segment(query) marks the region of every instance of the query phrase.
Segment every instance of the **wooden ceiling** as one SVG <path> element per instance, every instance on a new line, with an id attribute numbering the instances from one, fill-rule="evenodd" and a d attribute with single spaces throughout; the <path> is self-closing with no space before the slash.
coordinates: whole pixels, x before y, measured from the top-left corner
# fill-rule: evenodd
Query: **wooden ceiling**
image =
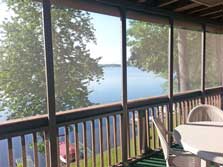
<path id="1" fill-rule="evenodd" d="M 158 8 L 169 11 L 181 14 L 183 15 L 197 18 L 208 19 L 216 21 L 223 22 L 223 0 L 135 0 L 139 3 L 144 4 L 148 6 Z"/>

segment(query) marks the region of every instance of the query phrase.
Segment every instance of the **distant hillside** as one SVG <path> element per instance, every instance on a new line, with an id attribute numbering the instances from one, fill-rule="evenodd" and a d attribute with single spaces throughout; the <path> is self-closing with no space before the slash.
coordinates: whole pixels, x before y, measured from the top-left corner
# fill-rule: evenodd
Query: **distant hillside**
<path id="1" fill-rule="evenodd" d="M 99 64 L 100 67 L 121 67 L 121 65 L 119 64 Z"/>

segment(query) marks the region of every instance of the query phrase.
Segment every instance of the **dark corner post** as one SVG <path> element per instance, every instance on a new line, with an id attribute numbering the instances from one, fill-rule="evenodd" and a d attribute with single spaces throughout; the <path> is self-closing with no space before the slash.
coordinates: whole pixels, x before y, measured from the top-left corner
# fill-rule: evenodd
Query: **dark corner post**
<path id="1" fill-rule="evenodd" d="M 50 164 L 51 167 L 56 167 L 58 166 L 57 162 L 57 134 L 56 123 L 55 102 L 55 91 L 54 78 L 53 57 L 52 37 L 51 18 L 51 5 L 50 0 L 43 0 L 43 16 L 44 36 L 44 43 L 45 47 L 44 49 L 45 53 L 45 57 L 46 77 L 47 101 L 48 121 L 49 125 L 48 128 L 49 146 Z"/>
<path id="2" fill-rule="evenodd" d="M 128 116 L 127 97 L 127 56 L 126 39 L 127 41 L 126 32 L 126 11 L 124 8 L 120 8 L 121 19 L 122 37 L 122 100 L 123 112 L 121 116 L 121 120 L 122 124 L 121 126 L 122 136 L 122 142 L 121 140 L 122 146 L 122 158 L 124 166 L 127 166 L 128 154 L 128 126 Z"/>
<path id="3" fill-rule="evenodd" d="M 169 31 L 169 38 L 168 55 L 168 79 L 169 85 L 168 89 L 169 105 L 169 110 L 168 117 L 169 115 L 168 124 L 168 129 L 169 131 L 173 131 L 173 73 L 174 55 L 174 22 L 173 18 L 169 18 L 169 26 L 170 24 Z M 169 144 L 173 143 L 172 142 L 172 139 L 170 135 L 169 137 Z"/>
<path id="4" fill-rule="evenodd" d="M 202 25 L 202 39 L 201 43 L 202 41 L 201 56 L 201 90 L 202 94 L 201 99 L 201 104 L 205 104 L 205 81 L 206 65 L 206 25 Z"/>

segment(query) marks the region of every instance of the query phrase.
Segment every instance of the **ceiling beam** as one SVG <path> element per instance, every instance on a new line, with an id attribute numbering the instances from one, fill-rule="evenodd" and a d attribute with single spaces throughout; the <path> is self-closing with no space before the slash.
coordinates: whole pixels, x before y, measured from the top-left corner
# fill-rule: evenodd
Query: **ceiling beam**
<path id="1" fill-rule="evenodd" d="M 172 4 L 165 7 L 163 7 L 167 10 L 175 11 L 175 10 L 184 8 L 185 6 L 187 9 L 188 4 L 190 7 L 191 4 L 195 4 L 189 0 L 181 0 L 179 1 L 178 1 Z"/>
<path id="2" fill-rule="evenodd" d="M 164 1 L 159 3 L 158 7 L 163 7 L 169 5 L 178 1 L 179 0 L 166 0 Z"/>
<path id="3" fill-rule="evenodd" d="M 223 22 L 221 21 L 217 21 L 208 17 L 199 17 L 195 15 L 195 16 L 182 13 L 175 12 L 172 10 L 167 8 L 170 8 L 170 6 L 174 6 L 174 10 L 176 7 L 180 7 L 177 5 L 182 4 L 182 1 L 186 2 L 186 1 L 186 0 L 180 0 L 181 3 L 180 2 L 179 4 L 179 0 L 176 2 L 163 8 L 159 7 L 145 5 L 144 3 L 137 3 L 137 1 L 135 0 L 121 0 L 123 1 L 117 0 L 75 0 L 75 2 L 77 1 L 88 3 L 92 2 L 93 3 L 98 3 L 108 6 L 116 8 L 123 7 L 128 11 L 132 11 L 139 12 L 143 14 L 147 14 L 152 15 L 159 17 L 166 18 L 170 18 L 187 21 L 189 22 L 193 22 L 199 24 L 206 24 L 223 25 Z M 192 3 L 191 2 L 190 0 L 187 0 L 187 3 L 188 2 Z M 73 0 L 67 0 L 70 1 L 74 2 Z M 164 0 L 161 1 L 164 2 Z M 61 0 L 56 0 L 59 1 Z M 161 2 L 160 0 L 158 1 Z"/>
<path id="4" fill-rule="evenodd" d="M 212 11 L 213 12 L 208 12 L 199 16 L 203 17 L 215 14 L 220 14 L 218 13 L 222 14 L 223 12 L 223 10 L 221 8 L 220 10 Z"/>
<path id="5" fill-rule="evenodd" d="M 174 11 L 176 12 L 180 12 L 194 8 L 199 6 L 201 5 L 196 3 L 193 3 L 186 5 L 175 9 Z"/>
<path id="6" fill-rule="evenodd" d="M 196 8 L 195 8 L 190 11 L 187 12 L 187 14 L 192 14 L 203 11 L 204 10 L 208 9 L 208 7 L 204 6 L 200 6 Z"/>
<path id="7" fill-rule="evenodd" d="M 223 18 L 223 13 L 222 15 L 212 16 L 211 19 L 216 19 Z"/>
<path id="8" fill-rule="evenodd" d="M 198 3 L 202 5 L 204 5 L 208 7 L 213 7 L 218 5 L 222 5 L 223 4 L 222 0 L 219 0 L 215 2 L 210 1 L 208 2 L 209 1 L 205 2 L 206 1 L 202 2 L 201 0 L 191 0 L 194 2 Z"/>
<path id="9" fill-rule="evenodd" d="M 209 15 L 209 13 L 215 12 L 223 9 L 223 6 L 221 5 L 217 6 L 209 8 L 208 8 L 199 12 L 193 13 L 194 16 L 205 16 L 206 14 Z"/>

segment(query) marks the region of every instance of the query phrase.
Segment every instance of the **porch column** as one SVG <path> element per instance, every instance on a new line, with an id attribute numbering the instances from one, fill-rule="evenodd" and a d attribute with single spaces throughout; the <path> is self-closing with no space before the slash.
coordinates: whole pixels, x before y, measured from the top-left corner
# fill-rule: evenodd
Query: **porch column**
<path id="1" fill-rule="evenodd" d="M 173 74 L 174 52 L 174 22 L 173 18 L 170 18 L 169 21 L 170 26 L 169 29 L 169 38 L 168 55 L 168 81 L 169 85 L 168 90 L 169 104 L 168 109 L 169 107 L 168 114 L 169 118 L 168 119 L 168 129 L 169 131 L 173 131 Z M 172 142 L 172 138 L 173 137 L 169 136 L 169 144 L 173 143 Z"/>
<path id="2" fill-rule="evenodd" d="M 204 25 L 202 25 L 202 39 L 201 43 L 202 41 L 201 56 L 201 89 L 202 93 L 201 102 L 203 104 L 205 104 L 205 72 L 206 68 L 205 70 L 206 66 L 206 26 Z"/>
<path id="3" fill-rule="evenodd" d="M 55 103 L 55 95 L 54 78 L 53 57 L 52 39 L 51 20 L 51 5 L 50 0 L 43 0 L 43 16 L 44 36 L 44 45 L 45 59 L 46 77 L 46 81 L 47 101 L 48 121 L 49 126 L 48 127 L 48 133 L 47 133 L 49 140 L 49 147 L 50 163 L 50 167 L 56 167 L 58 166 L 57 161 L 58 163 L 57 156 L 57 133 L 56 124 Z"/>
<path id="4" fill-rule="evenodd" d="M 121 115 L 121 132 L 122 138 L 121 136 L 122 142 L 121 140 L 122 157 L 123 165 L 125 166 L 129 165 L 127 163 L 128 157 L 129 147 L 128 149 L 129 143 L 129 138 L 128 140 L 129 130 L 129 126 L 128 121 L 129 123 L 128 116 L 127 97 L 127 60 L 126 41 L 126 11 L 124 8 L 120 8 L 122 34 L 122 101 L 123 111 Z"/>

